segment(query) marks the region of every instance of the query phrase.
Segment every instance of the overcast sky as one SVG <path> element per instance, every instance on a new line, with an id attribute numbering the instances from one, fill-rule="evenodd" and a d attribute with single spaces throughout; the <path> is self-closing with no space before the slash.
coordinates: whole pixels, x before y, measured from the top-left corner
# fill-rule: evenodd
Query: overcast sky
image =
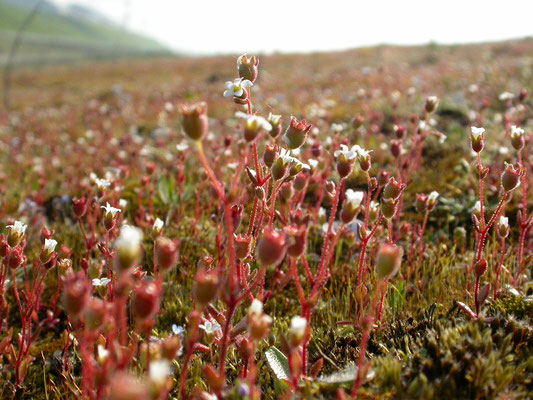
<path id="1" fill-rule="evenodd" d="M 266 0 L 230 1 L 214 0 L 55 0 L 58 4 L 80 3 L 94 8 L 129 28 L 149 35 L 177 50 L 201 54 L 254 52 L 335 50 L 383 43 L 402 44 L 418 44 L 433 41 L 441 43 L 455 43 L 491 41 L 522 37 L 533 35 L 533 0 L 449 0 L 445 1 L 417 0 Z"/>

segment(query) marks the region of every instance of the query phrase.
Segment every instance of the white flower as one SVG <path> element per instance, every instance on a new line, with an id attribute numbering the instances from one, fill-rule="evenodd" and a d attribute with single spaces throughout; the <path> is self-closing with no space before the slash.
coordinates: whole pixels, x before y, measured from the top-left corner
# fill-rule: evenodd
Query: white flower
<path id="1" fill-rule="evenodd" d="M 218 323 L 213 324 L 212 322 L 207 320 L 204 324 L 200 324 L 199 327 L 200 328 L 204 330 L 207 335 L 211 335 L 221 329 L 220 325 L 216 324 Z"/>
<path id="2" fill-rule="evenodd" d="M 164 225 L 164 222 L 159 218 L 157 218 L 154 222 L 154 223 L 152 227 L 153 230 L 159 232 L 161 231 Z"/>
<path id="3" fill-rule="evenodd" d="M 272 114 L 270 111 L 268 118 L 268 120 L 269 122 L 274 124 L 277 125 L 280 123 L 282 115 Z"/>
<path id="4" fill-rule="evenodd" d="M 358 146 L 359 148 L 357 152 L 358 153 L 358 157 L 362 159 L 366 159 L 372 151 L 373 150 L 366 150 Z"/>
<path id="5" fill-rule="evenodd" d="M 107 359 L 111 352 L 101 345 L 98 345 L 97 350 L 97 361 L 101 364 L 103 364 Z"/>
<path id="6" fill-rule="evenodd" d="M 433 203 L 436 202 L 439 196 L 439 193 L 435 191 L 432 191 L 428 196 L 428 201 L 429 203 Z"/>
<path id="7" fill-rule="evenodd" d="M 223 96 L 229 98 L 234 96 L 239 97 L 243 95 L 245 89 L 253 86 L 253 83 L 250 81 L 242 78 L 238 78 L 233 81 L 227 81 L 225 84 L 225 89 Z"/>
<path id="8" fill-rule="evenodd" d="M 360 146 L 356 145 L 355 145 L 350 148 L 343 144 L 341 144 L 339 149 L 334 152 L 334 155 L 337 159 L 343 153 L 347 160 L 352 160 L 354 159 L 359 155 L 359 151 L 362 150 Z"/>
<path id="9" fill-rule="evenodd" d="M 56 240 L 52 239 L 45 239 L 44 247 L 44 251 L 52 253 L 55 249 L 55 248 L 58 243 Z"/>
<path id="10" fill-rule="evenodd" d="M 511 128 L 511 136 L 515 138 L 517 138 L 521 136 L 524 136 L 525 132 L 526 131 L 522 128 L 515 125 L 514 124 Z"/>
<path id="11" fill-rule="evenodd" d="M 514 99 L 515 95 L 513 93 L 507 92 L 503 92 L 499 95 L 498 99 L 501 101 L 505 101 Z"/>
<path id="12" fill-rule="evenodd" d="M 481 204 L 479 200 L 475 203 L 475 204 L 473 208 L 474 213 L 480 213 L 481 211 Z"/>
<path id="13" fill-rule="evenodd" d="M 331 126 L 332 131 L 336 133 L 342 132 L 344 128 L 342 124 L 333 123 Z"/>
<path id="14" fill-rule="evenodd" d="M 283 148 L 281 148 L 279 155 L 279 157 L 283 160 L 284 164 L 288 164 L 292 162 L 293 158 L 290 154 L 290 150 L 287 150 Z"/>
<path id="15" fill-rule="evenodd" d="M 504 227 L 507 228 L 509 227 L 508 218 L 509 217 L 501 216 L 499 218 L 499 225 Z"/>
<path id="16" fill-rule="evenodd" d="M 176 145 L 176 150 L 179 152 L 183 152 L 189 148 L 188 144 L 184 142 L 181 142 Z"/>
<path id="17" fill-rule="evenodd" d="M 290 332 L 291 336 L 299 337 L 303 337 L 304 334 L 306 329 L 307 323 L 306 319 L 299 316 L 295 316 L 291 319 Z"/>
<path id="18" fill-rule="evenodd" d="M 109 203 L 108 201 L 106 205 L 107 206 L 101 206 L 101 208 L 105 210 L 105 214 L 107 218 L 108 216 L 115 219 L 116 214 L 121 211 L 120 209 L 112 207 Z"/>
<path id="19" fill-rule="evenodd" d="M 96 278 L 92 280 L 92 286 L 97 287 L 106 286 L 112 281 L 108 278 Z"/>
<path id="20" fill-rule="evenodd" d="M 104 179 L 96 178 L 95 181 L 95 183 L 99 189 L 104 189 L 110 186 L 111 184 L 108 180 Z"/>
<path id="21" fill-rule="evenodd" d="M 352 207 L 358 207 L 361 203 L 364 197 L 364 192 L 360 191 L 355 191 L 351 189 L 349 189 L 345 191 L 346 201 L 352 205 Z"/>
<path id="22" fill-rule="evenodd" d="M 471 134 L 474 139 L 479 139 L 477 138 L 482 137 L 485 132 L 485 130 L 483 127 L 479 127 L 471 126 Z"/>
<path id="23" fill-rule="evenodd" d="M 313 159 L 309 159 L 308 162 L 311 168 L 313 169 L 317 167 L 319 163 L 317 160 Z"/>
<path id="24" fill-rule="evenodd" d="M 263 312 L 263 304 L 260 300 L 256 299 L 254 299 L 251 304 L 248 310 L 248 315 L 261 315 Z"/>
<path id="25" fill-rule="evenodd" d="M 139 251 L 143 235 L 141 230 L 137 228 L 128 225 L 124 225 L 121 229 L 120 234 L 115 243 L 115 247 L 119 250 L 119 253 L 123 251 L 126 252 L 135 252 Z"/>
<path id="26" fill-rule="evenodd" d="M 24 235 L 27 225 L 23 223 L 20 221 L 15 221 L 13 225 L 7 225 L 7 228 L 11 230 L 11 232 L 20 235 Z"/>
<path id="27" fill-rule="evenodd" d="M 149 375 L 149 379 L 154 383 L 159 386 L 164 384 L 169 376 L 170 372 L 170 363 L 164 359 L 159 360 L 155 360 L 150 363 Z"/>
<path id="28" fill-rule="evenodd" d="M 272 125 L 264 118 L 260 116 L 254 115 L 250 115 L 240 111 L 235 113 L 235 116 L 246 120 L 245 124 L 246 128 L 252 130 L 256 131 L 261 128 L 268 131 L 272 130 Z"/>

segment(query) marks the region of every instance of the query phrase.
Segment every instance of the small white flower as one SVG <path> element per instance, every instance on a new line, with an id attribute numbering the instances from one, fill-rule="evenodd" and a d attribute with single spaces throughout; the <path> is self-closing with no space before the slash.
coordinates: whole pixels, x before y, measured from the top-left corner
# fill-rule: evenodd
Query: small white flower
<path id="1" fill-rule="evenodd" d="M 200 328 L 204 330 L 207 335 L 211 335 L 221 329 L 220 325 L 219 325 L 216 323 L 213 324 L 212 322 L 207 320 L 204 324 L 200 324 L 199 327 Z"/>
<path id="2" fill-rule="evenodd" d="M 331 130 L 336 133 L 338 133 L 342 132 L 344 128 L 342 124 L 334 123 L 331 126 Z"/>
<path id="3" fill-rule="evenodd" d="M 248 315 L 261 315 L 263 312 L 263 304 L 260 300 L 256 299 L 254 299 L 251 304 L 248 310 Z"/>
<path id="4" fill-rule="evenodd" d="M 515 125 L 514 124 L 511 128 L 511 136 L 516 138 L 522 136 L 524 136 L 525 132 L 526 131 L 522 128 Z"/>
<path id="5" fill-rule="evenodd" d="M 366 159 L 372 151 L 373 150 L 366 150 L 360 147 L 359 148 L 357 152 L 358 153 L 358 157 L 362 159 Z"/>
<path id="6" fill-rule="evenodd" d="M 311 168 L 314 169 L 318 166 L 319 163 L 318 160 L 313 159 L 309 159 L 308 162 Z"/>
<path id="7" fill-rule="evenodd" d="M 96 278 L 92 280 L 92 286 L 97 287 L 106 286 L 112 281 L 108 278 Z"/>
<path id="8" fill-rule="evenodd" d="M 121 229 L 120 234 L 115 243 L 115 247 L 120 251 L 118 252 L 125 251 L 125 252 L 132 251 L 139 251 L 143 235 L 141 230 L 137 228 L 128 225 L 124 225 Z"/>
<path id="9" fill-rule="evenodd" d="M 260 116 L 254 115 L 250 115 L 240 111 L 235 113 L 235 116 L 246 120 L 245 125 L 247 129 L 254 130 L 258 130 L 261 128 L 268 131 L 272 130 L 272 125 L 264 118 Z"/>
<path id="10" fill-rule="evenodd" d="M 498 149 L 499 154 L 503 155 L 507 155 L 509 152 L 509 148 L 504 146 L 500 146 Z"/>
<path id="11" fill-rule="evenodd" d="M 436 202 L 439 196 L 439 193 L 435 191 L 432 191 L 428 196 L 428 201 L 429 203 L 433 203 Z"/>
<path id="12" fill-rule="evenodd" d="M 105 210 L 105 214 L 107 218 L 108 214 L 111 218 L 115 218 L 115 217 L 117 213 L 123 211 L 119 209 L 114 207 L 113 207 L 107 202 L 106 206 L 101 206 L 101 208 Z"/>
<path id="13" fill-rule="evenodd" d="M 163 385 L 169 377 L 170 373 L 170 363 L 164 359 L 156 360 L 150 363 L 149 375 L 149 379 L 158 386 Z"/>
<path id="14" fill-rule="evenodd" d="M 55 249 L 55 248 L 58 243 L 56 240 L 52 239 L 45 239 L 44 248 L 45 251 L 52 253 Z"/>
<path id="15" fill-rule="evenodd" d="M 281 119 L 282 116 L 280 115 L 269 113 L 269 114 L 268 118 L 267 118 L 270 123 L 277 125 L 280 123 Z"/>
<path id="16" fill-rule="evenodd" d="M 97 361 L 101 364 L 103 364 L 107 359 L 111 352 L 101 345 L 98 345 L 97 350 Z"/>
<path id="17" fill-rule="evenodd" d="M 499 225 L 504 227 L 507 228 L 509 227 L 508 218 L 509 217 L 501 216 L 499 218 Z"/>
<path id="18" fill-rule="evenodd" d="M 352 207 L 358 207 L 361 203 L 364 197 L 364 192 L 360 191 L 355 191 L 351 189 L 349 189 L 345 191 L 346 201 L 352 205 Z"/>
<path id="19" fill-rule="evenodd" d="M 179 326 L 175 324 L 173 324 L 171 328 L 174 335 L 183 335 L 185 330 L 184 329 L 182 326 Z"/>
<path id="20" fill-rule="evenodd" d="M 362 150 L 360 146 L 356 145 L 355 145 L 350 148 L 343 144 L 341 144 L 339 149 L 334 152 L 334 155 L 337 159 L 343 153 L 347 160 L 352 160 L 354 159 L 359 155 L 359 151 Z"/>
<path id="21" fill-rule="evenodd" d="M 291 320 L 290 332 L 292 336 L 299 337 L 303 337 L 304 334 L 306 329 L 307 323 L 306 319 L 299 316 L 294 316 Z"/>
<path id="22" fill-rule="evenodd" d="M 283 161 L 286 164 L 288 164 L 292 162 L 293 158 L 290 154 L 290 150 L 287 150 L 283 148 L 281 148 L 279 155 L 279 156 Z"/>
<path id="23" fill-rule="evenodd" d="M 11 232 L 12 232 L 19 235 L 24 235 L 27 225 L 23 223 L 20 221 L 15 221 L 13 225 L 7 225 L 7 228 L 11 230 Z"/>
<path id="24" fill-rule="evenodd" d="M 104 179 L 96 178 L 95 181 L 95 183 L 99 189 L 104 189 L 110 186 L 111 184 L 108 180 Z"/>
<path id="25" fill-rule="evenodd" d="M 479 200 L 477 200 L 473 208 L 474 213 L 480 213 L 481 211 L 481 204 Z"/>
<path id="26" fill-rule="evenodd" d="M 501 101 L 506 101 L 514 99 L 515 95 L 513 93 L 507 92 L 503 92 L 499 95 L 498 99 Z"/>
<path id="27" fill-rule="evenodd" d="M 480 137 L 485 133 L 485 129 L 483 127 L 479 127 L 471 126 L 471 134 L 474 139 L 478 139 Z"/>
<path id="28" fill-rule="evenodd" d="M 156 231 L 160 232 L 162 229 L 164 225 L 164 222 L 159 218 L 157 218 L 154 222 L 153 226 L 152 227 L 153 230 Z"/>
<path id="29" fill-rule="evenodd" d="M 183 142 L 181 142 L 176 145 L 176 149 L 178 152 L 182 152 L 186 151 L 189 147 L 187 143 Z"/>
<path id="30" fill-rule="evenodd" d="M 250 81 L 242 78 L 238 78 L 233 81 L 227 81 L 225 84 L 225 89 L 223 96 L 229 98 L 234 96 L 239 97 L 243 95 L 245 89 L 253 86 L 253 83 Z"/>

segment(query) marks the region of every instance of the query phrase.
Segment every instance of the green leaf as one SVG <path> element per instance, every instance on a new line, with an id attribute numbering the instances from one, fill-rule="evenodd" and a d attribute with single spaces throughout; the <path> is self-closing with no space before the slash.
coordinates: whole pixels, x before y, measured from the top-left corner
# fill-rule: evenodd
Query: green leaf
<path id="1" fill-rule="evenodd" d="M 170 204 L 170 199 L 168 187 L 168 181 L 166 177 L 162 177 L 158 182 L 157 187 L 158 194 L 162 202 L 166 205 Z"/>
<path id="2" fill-rule="evenodd" d="M 273 346 L 266 350 L 265 355 L 269 365 L 272 370 L 276 376 L 280 380 L 290 380 L 290 371 L 287 357 L 278 349 Z"/>

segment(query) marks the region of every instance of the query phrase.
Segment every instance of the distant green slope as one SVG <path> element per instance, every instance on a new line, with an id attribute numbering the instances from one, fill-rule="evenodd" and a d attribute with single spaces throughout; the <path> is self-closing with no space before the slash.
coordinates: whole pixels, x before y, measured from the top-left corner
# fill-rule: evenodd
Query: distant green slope
<path id="1" fill-rule="evenodd" d="M 145 52 L 171 52 L 168 48 L 154 40 L 141 35 L 126 31 L 112 25 L 99 24 L 69 16 L 39 13 L 34 18 L 26 31 L 34 38 L 43 35 L 49 43 L 51 38 L 56 38 L 60 41 L 78 42 L 82 45 L 99 46 L 106 48 L 112 47 L 122 50 Z M 0 50 L 5 49 L 7 41 L 12 40 L 12 33 L 16 31 L 28 14 L 29 9 L 10 4 L 0 3 Z"/>

